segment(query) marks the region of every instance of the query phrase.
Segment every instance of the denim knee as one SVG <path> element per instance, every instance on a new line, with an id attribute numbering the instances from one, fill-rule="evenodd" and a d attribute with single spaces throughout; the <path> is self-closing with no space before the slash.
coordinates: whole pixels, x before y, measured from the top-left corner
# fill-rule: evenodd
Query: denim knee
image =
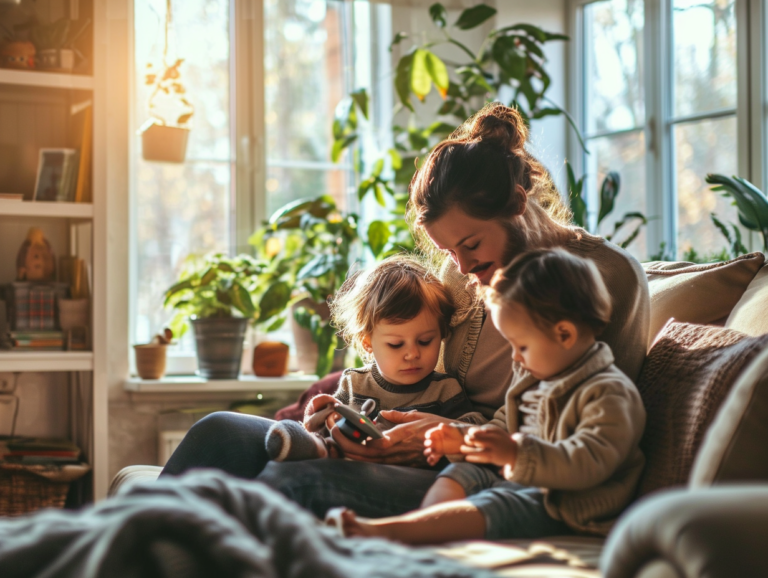
<path id="1" fill-rule="evenodd" d="M 494 467 L 488 467 L 466 462 L 459 462 L 451 464 L 438 474 L 438 478 L 445 477 L 457 482 L 464 490 L 467 496 L 472 495 L 484 489 L 492 487 L 497 484 L 506 480 L 497 472 L 498 468 Z"/>

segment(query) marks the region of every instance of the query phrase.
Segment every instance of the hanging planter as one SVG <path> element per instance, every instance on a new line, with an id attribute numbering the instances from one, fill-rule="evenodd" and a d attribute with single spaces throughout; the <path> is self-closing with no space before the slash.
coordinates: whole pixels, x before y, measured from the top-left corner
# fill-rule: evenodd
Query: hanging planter
<path id="1" fill-rule="evenodd" d="M 172 13 L 171 0 L 166 1 L 165 36 L 161 71 L 157 72 L 151 63 L 147 64 L 147 71 L 145 77 L 145 84 L 154 88 L 148 100 L 148 106 L 150 117 L 138 131 L 142 138 L 142 157 L 148 161 L 183 163 L 185 159 L 191 119 L 195 109 L 186 97 L 187 91 L 181 79 L 180 67 L 185 59 L 177 57 L 172 64 L 168 64 L 169 42 L 169 32 L 172 22 Z"/>

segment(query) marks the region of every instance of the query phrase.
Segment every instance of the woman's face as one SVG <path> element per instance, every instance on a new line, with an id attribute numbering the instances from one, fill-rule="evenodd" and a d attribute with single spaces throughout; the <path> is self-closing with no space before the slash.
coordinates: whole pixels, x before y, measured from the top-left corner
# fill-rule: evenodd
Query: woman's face
<path id="1" fill-rule="evenodd" d="M 501 220 L 482 220 L 469 216 L 458 207 L 454 206 L 438 219 L 424 226 L 426 232 L 434 245 L 441 250 L 446 251 L 457 265 L 462 274 L 469 275 L 480 284 L 488 286 L 496 270 L 506 265 L 511 260 L 509 234 Z"/>

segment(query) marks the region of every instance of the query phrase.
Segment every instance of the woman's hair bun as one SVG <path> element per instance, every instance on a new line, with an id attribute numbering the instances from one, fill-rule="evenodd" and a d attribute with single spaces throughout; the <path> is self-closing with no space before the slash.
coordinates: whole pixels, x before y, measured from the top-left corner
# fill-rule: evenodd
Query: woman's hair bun
<path id="1" fill-rule="evenodd" d="M 453 134 L 451 138 L 478 142 L 482 141 L 500 145 L 506 150 L 513 153 L 518 152 L 523 149 L 528 138 L 528 128 L 521 114 L 514 108 L 508 107 L 498 102 L 492 102 L 487 104 L 479 111 L 469 119 Z"/>

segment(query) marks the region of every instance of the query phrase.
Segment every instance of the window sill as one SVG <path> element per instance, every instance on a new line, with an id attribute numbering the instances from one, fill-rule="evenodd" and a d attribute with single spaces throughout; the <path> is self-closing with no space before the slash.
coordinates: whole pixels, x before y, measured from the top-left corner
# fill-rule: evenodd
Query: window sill
<path id="1" fill-rule="evenodd" d="M 200 377 L 191 375 L 181 376 L 167 376 L 157 380 L 145 380 L 138 377 L 132 377 L 124 381 L 124 389 L 129 392 L 146 393 L 217 393 L 240 392 L 302 392 L 318 380 L 315 375 L 297 374 L 290 374 L 284 377 L 274 378 L 257 377 L 249 375 L 241 375 L 238 379 L 210 380 Z"/>

